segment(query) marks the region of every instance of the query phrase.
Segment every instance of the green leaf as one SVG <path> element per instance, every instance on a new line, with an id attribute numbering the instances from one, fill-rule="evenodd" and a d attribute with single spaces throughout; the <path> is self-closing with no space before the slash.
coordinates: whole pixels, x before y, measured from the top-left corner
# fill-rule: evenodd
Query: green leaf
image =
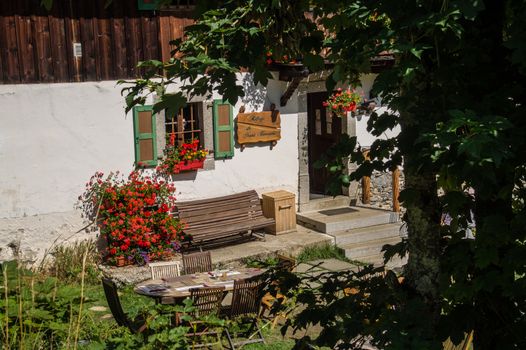
<path id="1" fill-rule="evenodd" d="M 420 59 L 423 51 L 423 49 L 417 49 L 413 47 L 413 48 L 410 49 L 410 51 L 413 55 L 419 59 Z"/>
<path id="2" fill-rule="evenodd" d="M 41 6 L 43 6 L 47 11 L 51 11 L 53 4 L 53 0 L 41 0 Z"/>
<path id="3" fill-rule="evenodd" d="M 153 105 L 153 113 L 157 113 L 163 110 L 168 109 L 176 111 L 186 106 L 187 100 L 180 91 L 176 93 L 165 94 L 160 97 L 160 100 Z"/>
<path id="4" fill-rule="evenodd" d="M 323 59 L 321 56 L 308 53 L 303 58 L 303 63 L 308 67 L 311 72 L 315 72 L 324 69 L 325 64 Z"/>
<path id="5" fill-rule="evenodd" d="M 335 82 L 340 82 L 344 80 L 344 69 L 342 65 L 338 64 L 334 67 L 332 77 Z"/>

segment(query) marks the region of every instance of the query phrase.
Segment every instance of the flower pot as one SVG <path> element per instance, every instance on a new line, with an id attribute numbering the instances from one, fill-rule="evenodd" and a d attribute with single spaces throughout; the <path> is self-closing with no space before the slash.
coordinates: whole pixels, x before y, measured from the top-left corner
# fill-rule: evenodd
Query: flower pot
<path id="1" fill-rule="evenodd" d="M 164 251 L 161 256 L 161 260 L 165 261 L 169 261 L 173 259 L 175 255 L 173 252 L 169 251 Z"/>
<path id="2" fill-rule="evenodd" d="M 115 262 L 117 267 L 122 267 L 126 265 L 127 264 L 127 260 L 123 257 L 125 256 L 119 256 L 118 258 L 117 256 Z"/>
<path id="3" fill-rule="evenodd" d="M 124 257 L 125 256 L 120 256 L 115 258 L 115 266 L 120 267 L 126 266 L 133 265 L 133 260 L 130 260 Z"/>

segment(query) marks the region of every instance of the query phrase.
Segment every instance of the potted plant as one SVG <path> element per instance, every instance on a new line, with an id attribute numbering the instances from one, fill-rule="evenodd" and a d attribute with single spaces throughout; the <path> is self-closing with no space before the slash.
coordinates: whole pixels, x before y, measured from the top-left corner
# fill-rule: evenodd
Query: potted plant
<path id="1" fill-rule="evenodd" d="M 348 112 L 354 112 L 362 99 L 359 93 L 354 90 L 348 89 L 344 91 L 339 87 L 336 92 L 331 95 L 327 100 L 323 102 L 323 106 L 328 108 L 335 114 L 340 117 L 346 116 Z"/>
<path id="2" fill-rule="evenodd" d="M 161 178 L 145 176 L 134 170 L 127 178 L 112 173 L 104 179 L 102 172 L 97 172 L 86 185 L 86 190 L 79 198 L 79 206 L 85 217 L 96 223 L 102 236 L 106 239 L 108 246 L 106 261 L 111 264 L 122 266 L 135 263 L 142 264 L 146 262 L 145 256 L 151 255 L 152 260 L 160 259 L 165 250 L 173 251 L 184 238 L 182 233 L 183 225 L 178 219 L 171 216 L 170 212 L 175 204 L 175 187 Z"/>

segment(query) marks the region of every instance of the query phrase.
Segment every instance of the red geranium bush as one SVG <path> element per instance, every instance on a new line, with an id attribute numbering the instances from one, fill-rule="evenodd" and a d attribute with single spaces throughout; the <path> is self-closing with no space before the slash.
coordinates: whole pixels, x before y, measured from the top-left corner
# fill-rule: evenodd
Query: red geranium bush
<path id="1" fill-rule="evenodd" d="M 177 251 L 180 247 L 179 243 L 184 239 L 182 232 L 183 226 L 178 220 L 169 214 L 175 203 L 175 187 L 162 179 L 146 176 L 137 171 L 133 171 L 128 177 L 121 176 L 117 173 L 110 173 L 105 179 L 102 172 L 97 172 L 86 185 L 85 191 L 79 198 L 79 206 L 87 219 L 97 224 L 101 234 L 107 241 L 108 246 L 107 259 L 109 263 L 115 264 L 123 258 L 129 263 L 145 263 L 151 259 L 156 260 Z"/>

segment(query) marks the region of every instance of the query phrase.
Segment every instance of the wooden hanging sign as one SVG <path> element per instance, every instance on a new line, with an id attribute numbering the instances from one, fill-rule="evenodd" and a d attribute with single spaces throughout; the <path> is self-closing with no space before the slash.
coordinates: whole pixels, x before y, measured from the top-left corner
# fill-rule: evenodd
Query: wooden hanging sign
<path id="1" fill-rule="evenodd" d="M 272 110 L 270 111 L 244 113 L 244 108 L 242 108 L 237 116 L 237 142 L 241 145 L 260 142 L 270 142 L 274 143 L 281 138 L 280 119 L 279 111 L 275 110 L 272 105 Z"/>

